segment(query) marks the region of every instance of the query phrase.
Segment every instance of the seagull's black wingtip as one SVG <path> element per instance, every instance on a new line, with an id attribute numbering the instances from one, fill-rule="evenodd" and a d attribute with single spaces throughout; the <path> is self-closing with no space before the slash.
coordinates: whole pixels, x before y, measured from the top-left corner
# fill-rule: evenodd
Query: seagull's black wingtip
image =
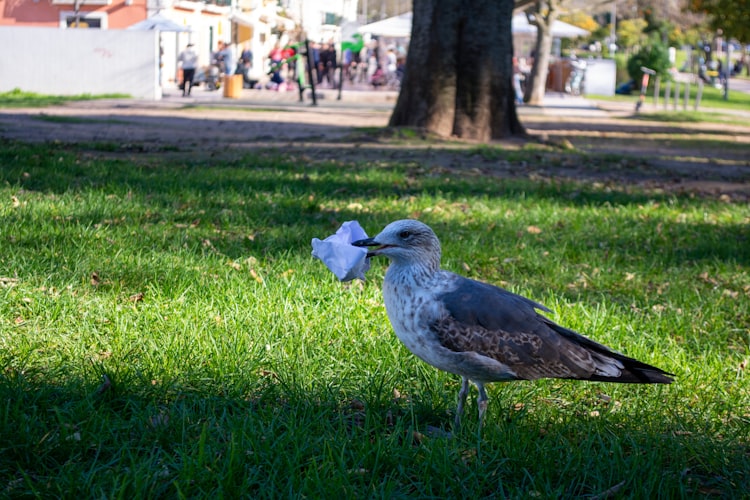
<path id="1" fill-rule="evenodd" d="M 636 361 L 637 365 L 634 366 L 626 362 L 625 367 L 621 374 L 616 377 L 612 377 L 594 374 L 587 380 L 594 381 L 600 381 L 614 383 L 651 384 L 670 384 L 674 382 L 675 375 L 655 367 Z M 620 358 L 621 361 L 625 361 L 625 359 Z"/>

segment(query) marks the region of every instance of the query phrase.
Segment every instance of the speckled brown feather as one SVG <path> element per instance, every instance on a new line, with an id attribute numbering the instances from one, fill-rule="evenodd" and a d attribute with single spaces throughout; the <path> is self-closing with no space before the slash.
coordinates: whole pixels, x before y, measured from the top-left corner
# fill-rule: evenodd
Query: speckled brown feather
<path id="1" fill-rule="evenodd" d="M 587 378 L 594 372 L 594 364 L 589 354 L 583 349 L 569 343 L 564 348 L 559 336 L 540 332 L 536 333 L 522 332 L 511 333 L 501 330 L 488 330 L 478 325 L 470 326 L 460 323 L 449 315 L 431 325 L 432 329 L 438 336 L 442 345 L 455 352 L 474 352 L 493 359 L 509 367 L 516 374 L 516 378 L 530 380 L 542 378 Z M 484 382 L 493 381 L 492 373 L 488 375 Z"/>
<path id="2" fill-rule="evenodd" d="M 564 378 L 621 382 L 671 382 L 666 372 L 615 352 L 604 346 L 573 331 L 560 326 L 538 313 L 536 309 L 549 310 L 542 305 L 531 300 L 495 286 L 455 275 L 456 286 L 449 292 L 439 296 L 447 313 L 430 325 L 444 347 L 456 352 L 474 352 L 493 359 L 509 367 L 519 379 Z M 618 377 L 604 376 L 596 370 L 603 363 L 618 364 L 621 372 Z M 496 374 L 489 373 L 485 381 L 497 380 Z"/>

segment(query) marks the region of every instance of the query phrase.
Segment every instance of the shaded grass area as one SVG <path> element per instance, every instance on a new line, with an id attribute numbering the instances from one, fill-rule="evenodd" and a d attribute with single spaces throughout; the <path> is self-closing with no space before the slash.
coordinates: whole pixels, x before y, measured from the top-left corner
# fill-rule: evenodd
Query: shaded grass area
<path id="1" fill-rule="evenodd" d="M 31 107 L 44 107 L 64 104 L 65 102 L 104 99 L 127 98 L 131 96 L 124 94 L 103 94 L 99 95 L 85 94 L 70 96 L 60 96 L 41 94 L 14 89 L 8 92 L 0 92 L 0 107 L 10 108 Z"/>
<path id="2" fill-rule="evenodd" d="M 120 159 L 91 156 L 88 148 L 62 145 L 28 145 L 5 141 L 0 150 L 0 406 L 0 482 L 7 496 L 203 497 L 207 496 L 410 497 L 579 497 L 608 491 L 624 497 L 734 496 L 750 489 L 750 389 L 746 371 L 750 352 L 750 210 L 747 205 L 604 188 L 597 185 L 492 178 L 389 162 L 307 164 L 277 153 L 252 153 L 234 160 L 190 161 L 134 153 Z M 444 267 L 527 294 L 555 310 L 554 319 L 628 354 L 676 373 L 677 383 L 663 388 L 547 381 L 494 385 L 481 441 L 472 404 L 464 428 L 452 438 L 426 435 L 428 426 L 450 429 L 459 381 L 414 359 L 392 334 L 379 294 L 385 262 L 374 262 L 366 283 L 340 284 L 310 253 L 310 238 L 330 235 L 343 221 L 357 219 L 372 235 L 393 219 L 416 216 L 432 225 L 443 243 Z M 495 150 L 497 161 L 520 161 Z"/>
<path id="3" fill-rule="evenodd" d="M 124 120 L 113 119 L 109 118 L 104 119 L 100 118 L 83 117 L 73 116 L 45 115 L 40 115 L 33 118 L 39 120 L 54 123 L 69 124 L 73 125 L 77 124 L 96 123 L 104 125 L 107 124 L 127 124 L 128 122 Z"/>

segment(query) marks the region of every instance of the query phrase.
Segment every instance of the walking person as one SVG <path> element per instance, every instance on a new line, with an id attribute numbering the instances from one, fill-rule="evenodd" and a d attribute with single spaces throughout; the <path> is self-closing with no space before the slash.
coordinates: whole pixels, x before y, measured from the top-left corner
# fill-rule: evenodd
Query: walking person
<path id="1" fill-rule="evenodd" d="M 183 78 L 180 86 L 183 92 L 183 97 L 190 95 L 198 61 L 198 54 L 193 50 L 194 43 L 188 43 L 185 49 L 178 55 L 178 63 L 183 72 Z"/>

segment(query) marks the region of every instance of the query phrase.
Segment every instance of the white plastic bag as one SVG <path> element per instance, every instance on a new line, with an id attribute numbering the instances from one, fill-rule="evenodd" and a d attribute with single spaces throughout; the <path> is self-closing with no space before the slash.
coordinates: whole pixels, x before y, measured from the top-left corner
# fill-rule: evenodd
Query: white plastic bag
<path id="1" fill-rule="evenodd" d="M 316 238 L 312 238 L 312 256 L 321 260 L 337 277 L 341 281 L 346 282 L 357 278 L 364 280 L 364 275 L 369 269 L 370 263 L 367 257 L 368 249 L 351 245 L 353 241 L 367 238 L 367 234 L 357 221 L 346 221 L 334 234 L 322 240 Z"/>

